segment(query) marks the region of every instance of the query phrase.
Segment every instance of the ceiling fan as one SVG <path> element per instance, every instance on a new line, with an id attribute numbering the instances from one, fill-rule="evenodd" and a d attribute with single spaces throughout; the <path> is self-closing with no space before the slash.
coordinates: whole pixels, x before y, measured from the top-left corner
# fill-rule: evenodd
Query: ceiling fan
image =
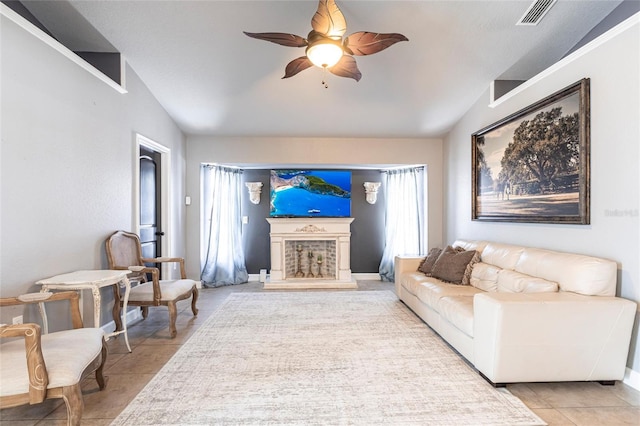
<path id="1" fill-rule="evenodd" d="M 306 47 L 305 55 L 293 60 L 286 66 L 284 78 L 289 78 L 314 65 L 329 71 L 337 76 L 351 78 L 359 82 L 362 75 L 353 56 L 360 56 L 369 55 L 379 52 L 400 41 L 409 41 L 404 35 L 396 33 L 375 33 L 366 31 L 356 32 L 342 39 L 346 31 L 346 21 L 335 0 L 319 0 L 318 8 L 311 21 L 312 29 L 306 38 L 293 34 L 273 32 L 257 33 L 244 32 L 247 36 L 290 47 Z"/>

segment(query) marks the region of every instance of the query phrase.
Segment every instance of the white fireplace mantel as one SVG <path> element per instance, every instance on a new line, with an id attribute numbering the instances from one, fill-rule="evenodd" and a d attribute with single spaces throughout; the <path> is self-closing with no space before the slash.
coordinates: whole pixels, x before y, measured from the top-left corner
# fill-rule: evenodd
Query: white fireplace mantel
<path id="1" fill-rule="evenodd" d="M 354 218 L 266 218 L 270 225 L 270 241 L 271 263 L 270 277 L 264 285 L 264 289 L 273 289 L 330 288 L 357 288 L 357 283 L 351 278 L 350 259 L 350 225 Z M 300 256 L 296 251 L 296 246 L 301 252 L 307 247 L 317 247 L 319 242 L 323 242 L 331 248 L 324 254 L 326 261 L 322 266 L 324 273 L 312 275 L 307 274 L 309 266 L 306 257 L 308 251 L 304 251 L 304 274 L 300 274 Z M 314 265 L 314 271 L 318 272 L 318 266 Z"/>

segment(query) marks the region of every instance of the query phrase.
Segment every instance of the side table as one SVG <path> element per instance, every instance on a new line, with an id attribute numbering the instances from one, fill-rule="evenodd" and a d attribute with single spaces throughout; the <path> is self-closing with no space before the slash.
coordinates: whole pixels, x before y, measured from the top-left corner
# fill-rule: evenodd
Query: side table
<path id="1" fill-rule="evenodd" d="M 131 272 L 127 270 L 82 270 L 56 276 L 38 281 L 35 283 L 42 286 L 41 292 L 45 292 L 51 290 L 80 290 L 89 289 L 92 291 L 94 306 L 94 327 L 100 327 L 101 309 L 101 301 L 100 288 L 108 286 L 114 286 L 114 299 L 113 316 L 116 327 L 115 331 L 106 335 L 107 341 L 110 337 L 123 333 L 125 338 L 125 343 L 130 353 L 131 351 L 130 345 L 128 339 L 126 314 L 131 285 L 127 276 Z M 48 331 L 48 323 L 44 304 L 40 303 L 40 309 L 43 319 L 43 331 L 46 335 Z M 123 310 L 120 306 L 120 288 L 121 284 L 125 289 L 123 304 Z M 124 312 L 124 320 L 121 320 L 121 312 Z"/>

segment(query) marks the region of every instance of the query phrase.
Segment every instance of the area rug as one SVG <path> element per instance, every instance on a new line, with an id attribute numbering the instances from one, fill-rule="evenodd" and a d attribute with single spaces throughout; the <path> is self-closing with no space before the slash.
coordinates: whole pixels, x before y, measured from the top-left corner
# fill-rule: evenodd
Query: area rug
<path id="1" fill-rule="evenodd" d="M 112 425 L 468 425 L 545 425 L 543 421 L 507 390 L 492 387 L 389 291 L 328 291 L 319 292 L 237 293 L 229 296 L 114 421 Z"/>

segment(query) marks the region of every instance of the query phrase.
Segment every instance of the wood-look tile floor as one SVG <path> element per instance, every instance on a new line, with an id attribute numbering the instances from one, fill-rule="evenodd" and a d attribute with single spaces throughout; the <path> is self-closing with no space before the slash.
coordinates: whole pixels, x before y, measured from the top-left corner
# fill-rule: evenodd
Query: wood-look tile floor
<path id="1" fill-rule="evenodd" d="M 82 424 L 88 426 L 109 424 L 126 406 L 205 320 L 220 306 L 229 294 L 236 292 L 252 292 L 263 291 L 260 283 L 252 282 L 247 284 L 210 289 L 201 289 L 198 303 L 199 315 L 193 318 L 188 301 L 179 302 L 179 314 L 177 322 L 178 336 L 174 339 L 169 339 L 168 314 L 165 307 L 152 308 L 147 319 L 129 326 L 129 339 L 133 352 L 128 354 L 122 336 L 108 341 L 109 351 L 105 372 L 108 387 L 100 392 L 92 376 L 83 382 L 83 391 L 85 407 Z M 602 386 L 597 383 L 541 383 L 509 385 L 508 389 L 550 425 L 640 425 L 640 392 L 620 382 L 612 386 Z M 49 400 L 41 404 L 0 410 L 0 421 L 2 425 L 41 425 L 66 425 L 66 411 L 62 400 Z M 393 290 L 393 283 L 373 281 L 358 281 L 359 290 Z"/>

